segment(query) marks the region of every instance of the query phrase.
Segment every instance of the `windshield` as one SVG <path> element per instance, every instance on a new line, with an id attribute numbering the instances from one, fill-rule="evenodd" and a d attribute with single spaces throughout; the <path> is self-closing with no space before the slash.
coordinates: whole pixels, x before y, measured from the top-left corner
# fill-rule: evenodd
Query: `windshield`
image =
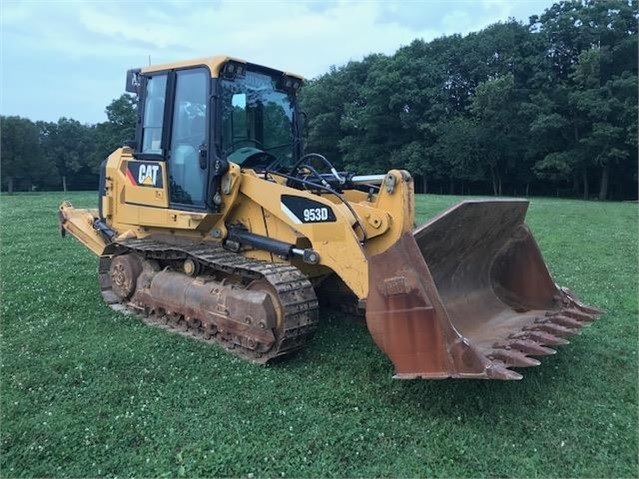
<path id="1" fill-rule="evenodd" d="M 250 147 L 267 152 L 283 164 L 288 164 L 292 162 L 294 147 L 294 113 L 295 105 L 293 96 L 283 91 L 275 91 L 276 78 L 262 73 L 247 71 L 245 75 L 231 80 L 224 79 L 220 80 L 221 90 L 222 112 L 222 148 L 225 155 L 230 155 L 242 148 Z"/>

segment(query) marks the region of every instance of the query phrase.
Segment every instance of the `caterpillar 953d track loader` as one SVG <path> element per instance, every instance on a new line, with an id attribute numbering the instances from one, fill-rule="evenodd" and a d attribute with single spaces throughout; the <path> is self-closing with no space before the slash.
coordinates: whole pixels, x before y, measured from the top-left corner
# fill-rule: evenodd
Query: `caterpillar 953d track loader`
<path id="1" fill-rule="evenodd" d="M 377 345 L 393 361 L 397 378 L 463 378 L 518 379 L 522 376 L 509 368 L 540 364 L 530 356 L 545 356 L 601 312 L 582 304 L 567 290 L 555 285 L 524 219 L 528 203 L 522 200 L 462 202 L 415 230 L 413 180 L 408 172 L 394 169 L 385 174 L 360 176 L 337 170 L 323 155 L 303 152 L 296 94 L 302 83 L 301 77 L 224 56 L 217 57 L 131 70 L 127 74 L 127 91 L 137 94 L 139 119 L 135 141 L 115 151 L 102 165 L 97 210 L 78 210 L 66 201 L 58 208 L 62 232 L 68 232 L 99 256 L 99 282 L 105 301 L 115 308 L 132 310 L 149 322 L 220 344 L 250 361 L 265 362 L 302 348 L 314 332 L 318 319 L 318 297 L 365 309 L 367 325 Z"/>

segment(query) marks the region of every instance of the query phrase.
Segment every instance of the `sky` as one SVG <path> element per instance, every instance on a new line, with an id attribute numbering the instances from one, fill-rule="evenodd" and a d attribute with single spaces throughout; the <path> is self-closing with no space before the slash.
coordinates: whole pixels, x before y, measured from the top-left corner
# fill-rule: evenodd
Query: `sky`
<path id="1" fill-rule="evenodd" d="M 418 38 L 428 41 L 445 35 L 466 34 L 511 17 L 526 23 L 531 15 L 540 14 L 552 5 L 552 0 L 409 0 L 363 1 L 341 0 L 312 1 L 228 0 L 191 1 L 172 0 L 160 1 L 112 1 L 0 0 L 0 114 L 26 117 L 33 120 L 56 121 L 61 117 L 73 118 L 85 123 L 106 122 L 105 107 L 124 92 L 126 69 L 152 64 L 223 54 L 313 78 L 327 72 L 331 65 L 339 66 L 372 53 L 392 54 L 399 48 Z"/>

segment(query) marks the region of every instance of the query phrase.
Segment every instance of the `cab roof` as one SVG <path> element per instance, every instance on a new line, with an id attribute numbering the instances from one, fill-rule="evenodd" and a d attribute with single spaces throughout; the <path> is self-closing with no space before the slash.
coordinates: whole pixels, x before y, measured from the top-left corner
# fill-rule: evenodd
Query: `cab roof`
<path id="1" fill-rule="evenodd" d="M 141 68 L 141 72 L 142 74 L 175 69 L 185 68 L 203 65 L 208 67 L 211 73 L 211 78 L 217 78 L 223 65 L 229 61 L 236 62 L 251 66 L 260 66 L 235 57 L 224 55 L 216 55 L 218 56 L 206 57 L 174 62 L 154 65 Z M 261 66 L 264 68 L 268 68 L 276 71 L 280 71 L 284 74 L 304 80 L 304 78 L 297 74 L 274 69 L 270 67 Z"/>

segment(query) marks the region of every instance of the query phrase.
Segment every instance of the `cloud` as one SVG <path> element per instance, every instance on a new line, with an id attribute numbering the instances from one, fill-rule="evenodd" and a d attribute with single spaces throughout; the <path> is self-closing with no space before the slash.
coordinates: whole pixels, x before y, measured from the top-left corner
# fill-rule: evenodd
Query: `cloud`
<path id="1" fill-rule="evenodd" d="M 5 0 L 1 3 L 0 25 L 2 38 L 2 114 L 21 114 L 36 119 L 53 119 L 65 115 L 89 122 L 104 121 L 103 108 L 121 92 L 126 68 L 146 65 L 149 58 L 158 63 L 225 53 L 257 63 L 314 77 L 328 70 L 331 65 L 340 65 L 372 53 L 390 54 L 417 38 L 429 39 L 453 33 L 468 33 L 515 14 L 526 21 L 528 15 L 542 12 L 552 1 L 535 4 L 502 0 L 412 1 L 408 0 L 368 1 L 337 0 L 331 1 L 263 1 L 221 0 L 210 2 L 169 0 L 158 2 L 61 2 L 21 2 Z M 91 92 L 84 99 L 69 93 L 70 84 L 78 92 Z"/>

